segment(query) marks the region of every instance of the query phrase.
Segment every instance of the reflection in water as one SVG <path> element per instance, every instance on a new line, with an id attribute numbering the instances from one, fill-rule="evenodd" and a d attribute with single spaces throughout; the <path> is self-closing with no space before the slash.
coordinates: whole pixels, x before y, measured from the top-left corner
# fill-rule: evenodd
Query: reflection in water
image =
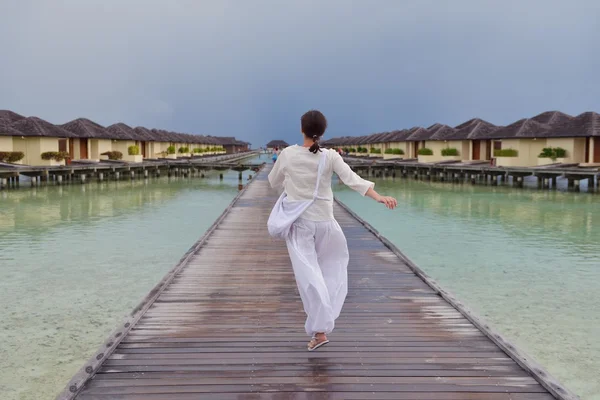
<path id="1" fill-rule="evenodd" d="M 222 182 L 215 172 L 205 178 L 166 178 L 143 180 L 51 186 L 5 191 L 0 198 L 0 296 L 2 328 L 0 334 L 0 390 L 3 400 L 52 398 L 56 394 L 116 325 L 162 277 L 206 230 L 237 193 L 237 172 L 226 172 Z"/>
<path id="2" fill-rule="evenodd" d="M 399 198 L 399 208 L 391 212 L 367 199 L 361 198 L 343 187 L 337 187 L 337 196 L 392 241 L 419 265 L 537 359 L 564 383 L 586 399 L 599 398 L 600 382 L 596 379 L 600 374 L 600 327 L 600 303 L 600 198 L 596 195 L 491 187 L 422 182 L 403 179 L 375 180 L 379 191 Z"/>

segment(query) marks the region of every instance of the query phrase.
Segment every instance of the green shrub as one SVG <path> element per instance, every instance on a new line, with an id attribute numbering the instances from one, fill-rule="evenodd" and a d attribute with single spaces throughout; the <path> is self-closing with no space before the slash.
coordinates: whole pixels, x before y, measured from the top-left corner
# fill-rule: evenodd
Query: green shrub
<path id="1" fill-rule="evenodd" d="M 363 147 L 358 146 L 360 147 L 357 148 L 357 152 L 360 153 L 368 153 L 368 149 Z"/>
<path id="2" fill-rule="evenodd" d="M 128 154 L 133 156 L 138 155 L 140 154 L 140 150 L 139 146 L 135 145 L 133 145 L 128 147 Z"/>
<path id="3" fill-rule="evenodd" d="M 518 155 L 518 151 L 513 149 L 499 149 L 494 151 L 494 156 L 497 157 L 517 157 Z"/>
<path id="4" fill-rule="evenodd" d="M 427 148 L 422 148 L 418 150 L 418 155 L 430 156 L 433 155 L 433 151 L 431 149 Z"/>
<path id="5" fill-rule="evenodd" d="M 566 156 L 566 150 L 562 148 L 558 147 L 556 148 L 544 148 L 538 157 L 541 158 L 549 158 L 553 160 L 555 160 L 558 158 L 565 158 Z"/>
<path id="6" fill-rule="evenodd" d="M 404 151 L 402 149 L 396 148 L 389 148 L 385 150 L 385 154 L 389 154 L 402 155 L 404 154 Z"/>
<path id="7" fill-rule="evenodd" d="M 51 151 L 49 152 L 45 152 L 41 154 L 41 158 L 44 160 L 52 160 L 59 161 L 59 162 L 65 159 L 70 157 L 69 153 L 67 152 L 59 152 Z"/>
<path id="8" fill-rule="evenodd" d="M 12 152 L 0 152 L 0 162 L 4 162 L 13 163 L 17 162 L 21 160 L 25 157 L 24 153 L 19 151 L 15 152 L 14 151 Z"/>
<path id="9" fill-rule="evenodd" d="M 194 148 L 196 149 L 193 149 L 193 153 L 197 154 L 202 153 L 202 149 L 198 148 Z"/>
<path id="10" fill-rule="evenodd" d="M 121 160 L 123 156 L 122 152 L 118 151 L 108 151 L 100 154 L 103 155 L 108 156 L 109 160 Z"/>
<path id="11" fill-rule="evenodd" d="M 446 148 L 441 151 L 442 156 L 458 156 L 459 154 L 458 150 L 455 148 Z"/>
<path id="12" fill-rule="evenodd" d="M 167 149 L 167 154 L 174 154 L 176 153 L 176 149 L 175 146 L 169 146 Z"/>
<path id="13" fill-rule="evenodd" d="M 370 153 L 375 154 L 381 154 L 381 149 L 377 148 L 371 148 L 370 151 Z"/>
<path id="14" fill-rule="evenodd" d="M 189 153 L 189 148 L 187 147 L 180 147 L 178 150 L 179 153 L 181 154 L 185 154 Z"/>
<path id="15" fill-rule="evenodd" d="M 355 148 L 349 148 L 349 153 L 356 153 L 357 151 L 357 149 Z"/>
<path id="16" fill-rule="evenodd" d="M 45 152 L 41 154 L 41 158 L 44 160 L 50 160 L 54 159 L 54 158 L 58 152 L 50 151 L 49 152 Z"/>

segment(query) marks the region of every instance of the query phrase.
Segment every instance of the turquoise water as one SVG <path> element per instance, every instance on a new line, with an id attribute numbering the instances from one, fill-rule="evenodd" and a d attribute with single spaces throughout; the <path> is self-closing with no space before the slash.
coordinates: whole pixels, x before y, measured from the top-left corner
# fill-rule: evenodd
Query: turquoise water
<path id="1" fill-rule="evenodd" d="M 398 179 L 393 180 L 375 180 L 378 192 L 398 197 L 399 207 L 393 212 L 338 185 L 337 196 L 394 243 L 430 275 L 542 364 L 565 385 L 586 399 L 600 399 L 600 197 L 596 195 L 459 185 L 420 182 L 412 180 Z"/>
<path id="2" fill-rule="evenodd" d="M 205 178 L 164 178 L 148 181 L 126 181 L 6 191 L 0 193 L 0 305 L 0 322 L 0 391 L 2 400 L 36 400 L 53 398 L 127 314 L 201 236 L 236 195 L 238 181 L 237 172 L 226 173 L 223 182 L 214 171 Z"/>
<path id="3" fill-rule="evenodd" d="M 227 173 L 221 182 L 216 171 L 205 178 L 182 178 L 51 187 L 0 192 L 0 305 L 0 392 L 3 400 L 53 398 L 113 329 L 206 230 L 237 193 L 237 172 Z M 400 207 L 392 212 L 337 185 L 337 195 L 405 251 L 419 265 L 547 367 L 555 376 L 586 399 L 600 399 L 600 340 L 600 199 L 596 195 L 435 184 L 400 179 L 375 181 L 382 192 L 398 196 Z"/>

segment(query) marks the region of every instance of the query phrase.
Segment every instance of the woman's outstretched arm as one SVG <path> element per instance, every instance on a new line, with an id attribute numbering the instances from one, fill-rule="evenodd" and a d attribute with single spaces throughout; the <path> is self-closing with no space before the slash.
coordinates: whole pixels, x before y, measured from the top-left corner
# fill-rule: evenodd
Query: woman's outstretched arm
<path id="1" fill-rule="evenodd" d="M 369 197 L 384 205 L 390 209 L 394 209 L 397 205 L 396 199 L 388 196 L 382 196 L 374 190 L 374 183 L 362 178 L 352 170 L 339 154 L 334 152 L 333 170 L 340 178 L 342 182 L 362 195 Z"/>
<path id="2" fill-rule="evenodd" d="M 387 208 L 392 209 L 394 209 L 397 205 L 397 201 L 395 198 L 388 196 L 383 196 L 376 192 L 373 188 L 369 188 L 369 189 L 365 194 L 365 196 L 369 197 L 380 203 L 384 204 Z"/>

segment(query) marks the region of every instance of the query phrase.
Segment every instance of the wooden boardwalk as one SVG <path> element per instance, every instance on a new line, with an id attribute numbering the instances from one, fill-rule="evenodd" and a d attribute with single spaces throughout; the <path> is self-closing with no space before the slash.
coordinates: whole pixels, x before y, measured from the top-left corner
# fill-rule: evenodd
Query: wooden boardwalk
<path id="1" fill-rule="evenodd" d="M 277 195 L 266 182 L 267 166 L 236 199 L 210 230 L 148 296 L 73 379 L 58 399 L 102 400 L 111 399 L 359 399 L 397 399 L 462 400 L 466 399 L 515 400 L 577 399 L 488 327 L 448 293 L 442 290 L 397 250 L 341 205 L 336 205 L 335 214 L 348 239 L 350 254 L 348 298 L 329 345 L 312 353 L 307 352 L 303 313 L 285 244 L 268 237 L 266 220 Z"/>

